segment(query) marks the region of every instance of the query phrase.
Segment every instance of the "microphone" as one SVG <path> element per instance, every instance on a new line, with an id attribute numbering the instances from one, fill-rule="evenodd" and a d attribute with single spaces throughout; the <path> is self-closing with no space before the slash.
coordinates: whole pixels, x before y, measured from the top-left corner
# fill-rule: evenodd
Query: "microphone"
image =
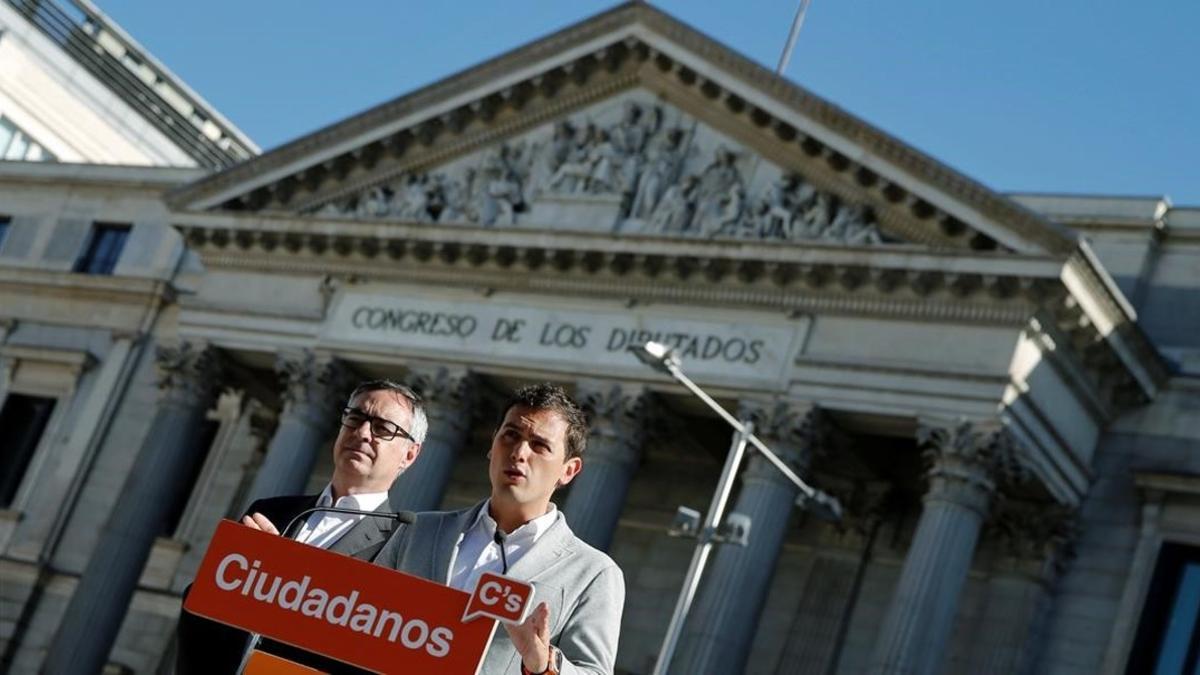
<path id="1" fill-rule="evenodd" d="M 494 533 L 493 540 L 498 546 L 501 554 L 502 564 L 503 569 L 502 574 L 507 575 L 508 566 L 505 548 L 505 543 L 508 535 L 497 527 Z"/>
<path id="2" fill-rule="evenodd" d="M 311 514 L 318 512 L 329 512 L 380 518 L 385 518 L 393 520 L 400 524 L 413 524 L 416 519 L 416 514 L 411 511 L 400 511 L 395 513 L 370 511 L 337 507 L 314 507 L 303 511 L 292 518 L 281 534 L 284 538 L 290 538 L 293 533 L 293 527 L 300 523 Z"/>

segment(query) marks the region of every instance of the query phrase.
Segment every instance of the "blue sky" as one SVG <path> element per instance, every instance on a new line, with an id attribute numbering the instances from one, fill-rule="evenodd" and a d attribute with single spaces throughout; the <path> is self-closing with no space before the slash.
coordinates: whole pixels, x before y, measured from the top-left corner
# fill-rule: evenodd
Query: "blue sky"
<path id="1" fill-rule="evenodd" d="M 997 190 L 1167 196 L 1176 204 L 1200 206 L 1200 3 L 1195 0 L 1011 0 L 1007 2 L 970 0 L 813 0 L 786 76 L 843 108 Z M 502 2 L 425 2 L 266 0 L 182 3 L 141 0 L 98 0 L 100 7 L 260 145 L 268 149 L 444 77 L 614 5 L 591 0 L 506 0 Z M 655 5 L 744 54 L 774 68 L 797 4 L 794 0 L 663 0 Z"/>

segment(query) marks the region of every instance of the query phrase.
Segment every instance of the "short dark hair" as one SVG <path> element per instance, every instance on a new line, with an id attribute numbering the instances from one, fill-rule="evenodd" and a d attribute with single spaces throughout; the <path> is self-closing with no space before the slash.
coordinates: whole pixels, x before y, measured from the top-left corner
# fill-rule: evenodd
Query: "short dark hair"
<path id="1" fill-rule="evenodd" d="M 559 386 L 548 383 L 539 383 L 520 388 L 510 396 L 502 408 L 496 429 L 503 425 L 505 417 L 511 409 L 518 406 L 538 410 L 549 410 L 557 413 L 567 422 L 566 441 L 566 459 L 581 457 L 585 451 L 589 429 L 586 415 L 580 406 Z"/>
<path id="2" fill-rule="evenodd" d="M 407 431 L 417 444 L 423 443 L 428 429 L 428 422 L 421 398 L 413 389 L 403 384 L 387 379 L 374 379 L 365 381 L 356 386 L 347 400 L 347 408 L 361 395 L 376 391 L 389 391 L 407 400 L 411 408 L 410 427 Z"/>

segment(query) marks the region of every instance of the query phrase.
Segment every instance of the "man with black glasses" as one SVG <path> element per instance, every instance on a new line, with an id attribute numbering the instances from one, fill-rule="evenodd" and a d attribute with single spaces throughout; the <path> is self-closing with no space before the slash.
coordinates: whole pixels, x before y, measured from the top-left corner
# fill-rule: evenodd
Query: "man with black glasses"
<path id="1" fill-rule="evenodd" d="M 319 495 L 284 496 L 261 499 L 251 504 L 241 523 L 277 535 L 300 513 L 315 507 L 333 507 L 394 514 L 387 492 L 397 477 L 417 459 L 428 428 L 427 418 L 418 396 L 409 387 L 386 380 L 374 380 L 359 384 L 340 413 L 341 428 L 332 448 L 334 469 L 331 481 Z M 396 525 L 393 519 L 317 511 L 292 528 L 291 536 L 298 541 L 373 562 Z M 177 673 L 236 673 L 249 640 L 247 633 L 183 612 L 178 626 Z M 351 672 L 335 662 L 267 641 L 261 648 L 320 668 L 325 672 Z"/>
<path id="2" fill-rule="evenodd" d="M 428 427 L 427 418 L 416 394 L 406 386 L 385 380 L 374 380 L 358 385 L 341 414 L 341 428 L 333 447 L 334 472 L 331 481 L 319 495 L 279 497 L 259 500 L 252 504 L 241 521 L 247 526 L 276 534 L 296 515 L 309 508 L 327 506 L 372 511 L 392 512 L 388 500 L 388 490 L 399 475 L 416 460 Z M 295 540 L 372 561 L 390 532 L 380 532 L 391 526 L 386 519 L 335 513 L 317 513 L 310 515 L 295 534 Z"/>

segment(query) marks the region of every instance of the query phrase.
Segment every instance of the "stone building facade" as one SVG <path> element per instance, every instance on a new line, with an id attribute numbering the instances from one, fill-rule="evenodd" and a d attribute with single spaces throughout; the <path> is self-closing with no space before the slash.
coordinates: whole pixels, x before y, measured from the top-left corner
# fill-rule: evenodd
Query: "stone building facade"
<path id="1" fill-rule="evenodd" d="M 420 459 L 393 490 L 406 509 L 470 505 L 487 491 L 484 451 L 501 397 L 516 384 L 543 379 L 565 384 L 591 411 L 594 428 L 583 473 L 558 500 L 576 530 L 623 567 L 629 588 L 617 666 L 622 673 L 650 672 L 694 543 L 666 534 L 676 506 L 707 504 L 731 435 L 685 391 L 638 362 L 626 348 L 652 338 L 677 348 L 687 373 L 741 417 L 801 475 L 843 502 L 846 518 L 832 525 L 795 508 L 796 490 L 760 457 L 747 462 L 731 504 L 753 522 L 748 545 L 718 547 L 678 646 L 673 673 L 1126 673 L 1175 654 L 1175 637 L 1158 617 L 1174 613 L 1200 546 L 1200 295 L 1200 211 L 1153 198 L 997 194 L 642 3 L 621 6 L 280 148 L 221 168 L 193 158 L 174 167 L 0 162 L 0 425 L 26 441 L 0 487 L 0 649 L 10 670 L 170 672 L 180 597 L 216 524 L 260 495 L 320 489 L 328 479 L 335 417 L 349 382 L 374 375 L 408 381 L 430 400 L 431 434 Z"/>

